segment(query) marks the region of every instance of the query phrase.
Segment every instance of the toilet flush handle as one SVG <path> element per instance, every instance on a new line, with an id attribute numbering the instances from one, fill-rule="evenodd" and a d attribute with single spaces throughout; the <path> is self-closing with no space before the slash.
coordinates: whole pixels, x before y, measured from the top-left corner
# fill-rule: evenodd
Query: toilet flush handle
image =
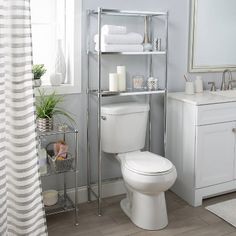
<path id="1" fill-rule="evenodd" d="M 103 120 L 107 120 L 108 119 L 104 116 L 101 116 L 102 121 Z"/>

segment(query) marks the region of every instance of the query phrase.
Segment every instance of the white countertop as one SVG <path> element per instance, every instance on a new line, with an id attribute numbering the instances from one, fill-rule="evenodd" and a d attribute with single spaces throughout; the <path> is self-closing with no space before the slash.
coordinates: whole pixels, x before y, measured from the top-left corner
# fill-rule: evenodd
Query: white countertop
<path id="1" fill-rule="evenodd" d="M 215 94 L 212 93 L 208 91 L 204 91 L 203 93 L 197 93 L 193 95 L 186 95 L 184 92 L 168 93 L 168 97 L 181 101 L 195 105 L 200 106 L 200 105 L 215 104 L 232 102 L 236 102 L 236 97 L 228 97 Z"/>

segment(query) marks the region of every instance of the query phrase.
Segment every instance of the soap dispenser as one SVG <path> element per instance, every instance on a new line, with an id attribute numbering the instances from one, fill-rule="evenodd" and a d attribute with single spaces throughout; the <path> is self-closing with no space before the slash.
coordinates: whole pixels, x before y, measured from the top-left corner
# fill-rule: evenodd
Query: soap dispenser
<path id="1" fill-rule="evenodd" d="M 201 76 L 197 76 L 195 82 L 195 87 L 196 93 L 202 93 L 203 91 L 203 84 L 202 77 Z"/>

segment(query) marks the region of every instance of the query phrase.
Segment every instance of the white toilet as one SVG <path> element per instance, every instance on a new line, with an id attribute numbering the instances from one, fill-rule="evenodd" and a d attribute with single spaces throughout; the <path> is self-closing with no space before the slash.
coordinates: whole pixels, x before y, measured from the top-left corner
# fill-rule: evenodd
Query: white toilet
<path id="1" fill-rule="evenodd" d="M 127 191 L 127 197 L 121 201 L 121 208 L 134 224 L 141 228 L 149 230 L 158 230 L 167 226 L 168 222 L 164 192 L 170 188 L 175 182 L 177 175 L 174 165 L 167 159 L 152 153 L 140 150 L 145 147 L 145 140 L 149 108 L 149 104 L 131 103 L 120 103 L 102 106 L 102 150 L 107 153 L 117 154 L 116 157 L 120 162 L 124 181 Z"/>

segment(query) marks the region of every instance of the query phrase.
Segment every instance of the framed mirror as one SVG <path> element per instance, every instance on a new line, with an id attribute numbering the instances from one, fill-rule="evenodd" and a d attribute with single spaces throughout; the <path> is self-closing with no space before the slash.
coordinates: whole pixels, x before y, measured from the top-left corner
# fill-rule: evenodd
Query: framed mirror
<path id="1" fill-rule="evenodd" d="M 190 39 L 189 48 L 189 72 L 211 72 L 222 71 L 227 68 L 231 70 L 236 70 L 236 0 L 192 0 L 191 9 Z"/>

